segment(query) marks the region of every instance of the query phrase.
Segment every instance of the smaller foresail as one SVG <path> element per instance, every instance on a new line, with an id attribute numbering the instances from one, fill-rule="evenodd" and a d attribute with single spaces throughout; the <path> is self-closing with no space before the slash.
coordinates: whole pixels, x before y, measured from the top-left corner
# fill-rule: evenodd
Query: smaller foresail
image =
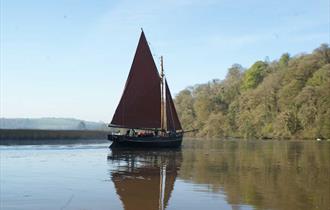
<path id="1" fill-rule="evenodd" d="M 166 80 L 165 81 L 166 102 L 166 116 L 167 126 L 167 130 L 172 131 L 178 130 L 182 130 L 181 124 L 178 117 L 174 104 L 172 98 L 168 85 Z"/>

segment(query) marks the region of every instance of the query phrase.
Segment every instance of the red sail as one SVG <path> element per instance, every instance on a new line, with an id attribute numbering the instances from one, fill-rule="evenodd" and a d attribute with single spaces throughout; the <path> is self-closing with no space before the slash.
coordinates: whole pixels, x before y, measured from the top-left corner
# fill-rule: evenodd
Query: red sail
<path id="1" fill-rule="evenodd" d="M 111 125 L 129 128 L 160 128 L 161 124 L 160 115 L 161 117 L 161 105 L 160 82 L 160 77 L 159 75 L 145 36 L 142 31 L 135 55 L 125 87 L 123 94 L 111 122 Z"/>
<path id="2" fill-rule="evenodd" d="M 173 131 L 176 130 L 182 130 L 181 124 L 178 117 L 173 101 L 171 95 L 168 85 L 166 80 L 165 79 L 166 95 L 166 112 L 167 130 Z"/>

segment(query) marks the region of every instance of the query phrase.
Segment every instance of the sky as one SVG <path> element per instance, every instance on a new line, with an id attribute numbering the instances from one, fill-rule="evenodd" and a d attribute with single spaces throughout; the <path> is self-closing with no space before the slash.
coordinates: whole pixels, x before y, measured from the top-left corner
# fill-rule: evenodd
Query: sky
<path id="1" fill-rule="evenodd" d="M 277 59 L 286 52 L 293 56 L 302 53 L 310 53 L 322 43 L 330 43 L 330 0 L 279 0 L 275 1 L 253 0 L 142 0 L 136 1 L 120 0 L 58 0 L 54 1 L 34 0 L 0 0 L 0 117 L 12 118 L 64 117 L 95 121 L 110 122 L 119 101 L 134 55 L 142 27 L 146 35 L 156 63 L 159 64 L 159 57 L 164 55 L 164 67 L 166 76 L 173 96 L 186 87 L 216 79 L 225 79 L 228 67 L 237 63 L 248 69 L 256 60 Z"/>

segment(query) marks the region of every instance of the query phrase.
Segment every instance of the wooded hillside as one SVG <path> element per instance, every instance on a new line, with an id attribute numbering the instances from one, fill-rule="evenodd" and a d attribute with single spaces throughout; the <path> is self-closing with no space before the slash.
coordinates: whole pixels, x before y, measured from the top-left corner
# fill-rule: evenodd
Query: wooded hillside
<path id="1" fill-rule="evenodd" d="M 215 79 L 209 82 L 184 89 L 175 98 L 176 107 L 184 129 L 198 128 L 197 136 L 216 137 L 224 137 L 228 136 L 250 138 L 330 138 L 330 49 L 327 44 L 323 44 L 310 54 L 302 54 L 292 57 L 287 53 L 283 54 L 280 59 L 273 61 L 257 61 L 250 68 L 245 69 L 238 63 L 229 68 L 226 78 L 222 80 Z"/>

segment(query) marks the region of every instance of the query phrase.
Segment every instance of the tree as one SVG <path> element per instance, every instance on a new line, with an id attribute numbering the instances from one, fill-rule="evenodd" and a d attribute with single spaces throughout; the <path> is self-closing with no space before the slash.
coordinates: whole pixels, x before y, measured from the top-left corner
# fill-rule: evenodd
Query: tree
<path id="1" fill-rule="evenodd" d="M 230 67 L 224 80 L 215 79 L 207 83 L 193 86 L 182 91 L 178 94 L 175 101 L 182 124 L 184 129 L 199 128 L 198 136 L 217 137 L 230 136 L 248 138 L 313 138 L 317 137 L 330 138 L 330 64 L 328 60 L 330 53 L 328 45 L 322 45 L 310 54 L 303 54 L 292 57 L 287 53 L 283 54 L 280 59 L 270 62 L 257 61 L 245 72 L 243 67 L 237 64 Z"/>
<path id="2" fill-rule="evenodd" d="M 261 61 L 258 61 L 252 65 L 252 67 L 248 69 L 245 73 L 243 80 L 242 89 L 245 90 L 251 89 L 257 87 L 257 85 L 261 83 L 263 79 L 267 72 L 267 65 L 265 62 Z"/>
<path id="3" fill-rule="evenodd" d="M 320 61 L 324 63 L 322 64 L 329 64 L 330 62 L 330 49 L 328 45 L 329 44 L 320 44 L 322 45 L 318 48 L 314 50 L 314 52 Z"/>
<path id="4" fill-rule="evenodd" d="M 281 57 L 279 61 L 279 65 L 282 67 L 284 67 L 288 66 L 289 61 L 290 59 L 290 57 L 289 53 L 284 53 Z"/>

